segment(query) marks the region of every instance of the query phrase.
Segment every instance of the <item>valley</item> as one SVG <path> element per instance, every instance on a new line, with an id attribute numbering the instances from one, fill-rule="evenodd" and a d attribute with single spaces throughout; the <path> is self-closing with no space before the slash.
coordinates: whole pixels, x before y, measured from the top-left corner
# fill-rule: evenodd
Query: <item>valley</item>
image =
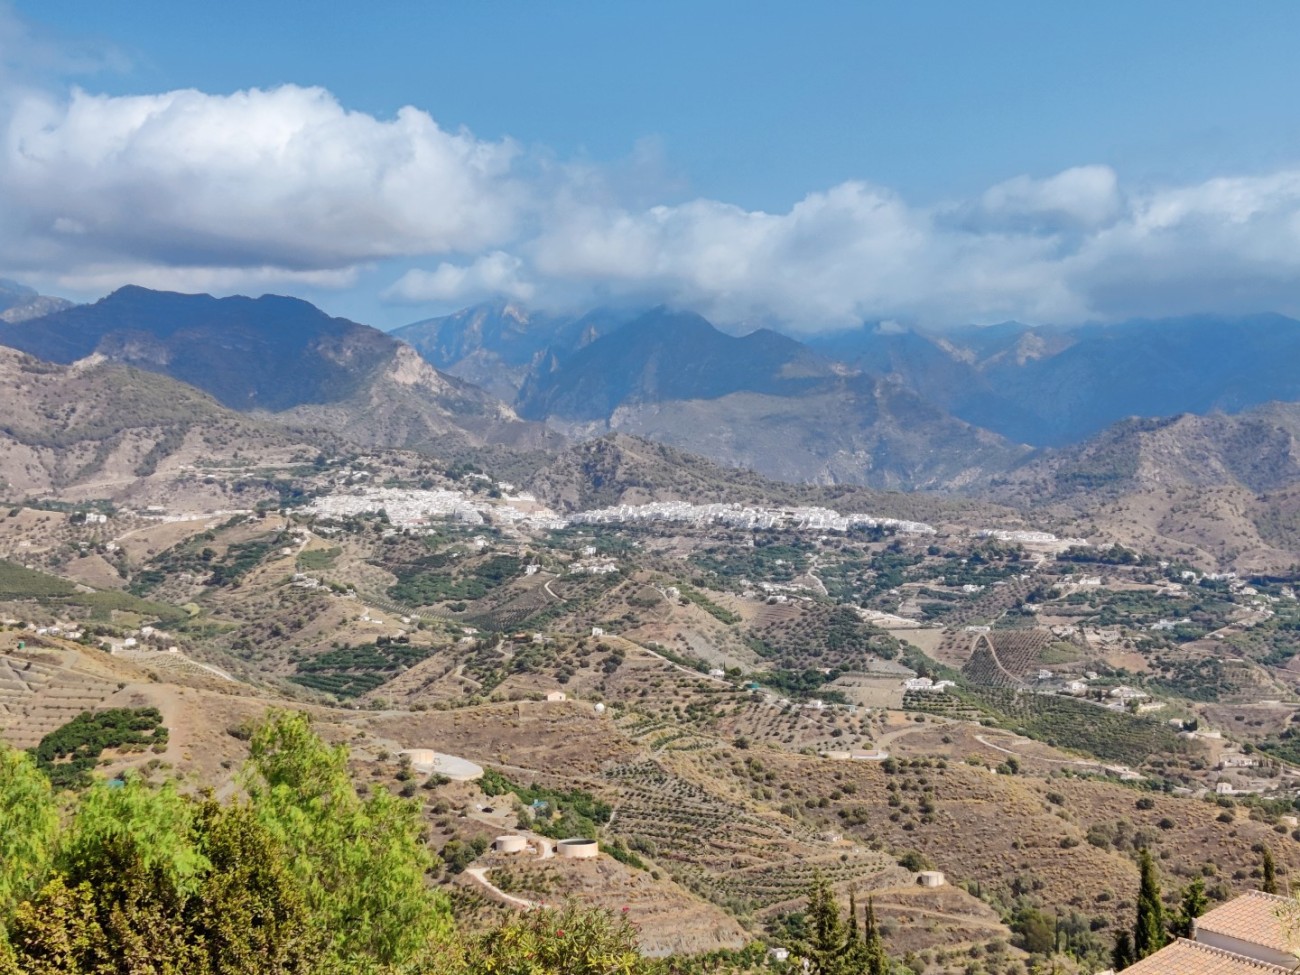
<path id="1" fill-rule="evenodd" d="M 632 436 L 619 426 L 581 439 L 546 410 L 513 408 L 438 372 L 394 340 L 290 306 L 303 331 L 266 346 L 263 355 L 327 356 L 322 335 L 362 343 L 311 381 L 264 401 L 255 376 L 226 371 L 189 386 L 169 353 L 151 358 L 103 323 L 153 302 L 138 290 L 44 320 L 86 344 L 72 352 L 33 331 L 24 343 L 64 362 L 0 348 L 9 420 L 0 432 L 0 739 L 42 758 L 60 789 L 129 777 L 229 799 L 241 795 L 250 739 L 269 713 L 303 711 L 326 742 L 347 746 L 349 777 L 365 793 L 388 790 L 409 804 L 440 864 L 429 877 L 467 930 L 485 931 L 522 906 L 567 902 L 627 913 L 645 955 L 742 971 L 779 964 L 816 883 L 872 907 L 889 954 L 917 974 L 1032 971 L 1048 957 L 1031 931 L 1048 917 L 1072 971 L 1099 968 L 1134 910 L 1139 850 L 1151 851 L 1172 897 L 1198 877 L 1215 904 L 1261 885 L 1265 860 L 1284 882 L 1300 867 L 1300 578 L 1290 524 L 1290 408 L 1124 422 L 1085 444 L 1037 453 L 971 434 L 969 462 L 926 440 L 957 480 L 928 493 L 902 445 L 891 446 L 889 477 L 806 477 L 802 468 L 734 469 L 741 455 L 688 454 L 677 435 Z M 835 397 L 848 379 L 825 359 L 791 357 L 788 339 L 762 338 L 778 354 L 758 387 L 739 369 L 689 425 L 717 437 L 739 431 L 716 407 L 734 395 L 786 398 L 810 384 Z M 256 340 L 275 304 L 192 304 L 170 296 L 158 316 L 216 316 L 197 349 L 238 317 Z M 591 318 L 559 329 L 582 351 L 637 324 Z M 567 392 L 558 372 L 528 402 L 613 403 L 627 392 Z M 563 857 L 554 843 L 575 836 L 599 842 L 594 859 Z M 644 375 L 636 393 L 663 419 L 665 389 Z M 540 363 L 535 335 L 514 362 Z"/>

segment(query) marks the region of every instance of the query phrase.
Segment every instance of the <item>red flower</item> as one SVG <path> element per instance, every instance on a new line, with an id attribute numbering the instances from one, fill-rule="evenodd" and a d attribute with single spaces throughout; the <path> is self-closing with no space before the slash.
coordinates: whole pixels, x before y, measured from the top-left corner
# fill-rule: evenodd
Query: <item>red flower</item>
<path id="1" fill-rule="evenodd" d="M 558 937 L 563 937 L 564 935 L 564 931 L 562 930 L 557 930 L 556 935 Z"/>

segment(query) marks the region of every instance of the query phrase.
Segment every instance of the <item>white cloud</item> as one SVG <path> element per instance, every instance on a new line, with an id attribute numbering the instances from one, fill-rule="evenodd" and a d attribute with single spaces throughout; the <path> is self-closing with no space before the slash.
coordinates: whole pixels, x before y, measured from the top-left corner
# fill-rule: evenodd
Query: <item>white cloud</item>
<path id="1" fill-rule="evenodd" d="M 0 187 L 11 229 L 2 243 L 9 263 L 20 263 L 26 254 L 36 261 L 151 263 L 232 268 L 273 266 L 295 271 L 339 268 L 387 257 L 475 250 L 512 237 L 526 190 L 510 173 L 517 150 L 510 142 L 491 143 L 441 129 L 427 113 L 407 107 L 389 121 L 346 110 L 324 89 L 287 86 L 218 96 L 190 90 L 131 97 L 108 97 L 77 90 L 64 100 L 29 94 L 12 107 L 0 159 Z"/>
<path id="2" fill-rule="evenodd" d="M 519 277 L 523 262 L 518 258 L 500 251 L 494 251 L 466 265 L 443 262 L 432 272 L 416 269 L 406 272 L 385 294 L 385 298 L 402 303 L 417 304 L 431 302 L 474 302 L 497 295 L 527 302 L 536 294 L 535 286 Z"/>
<path id="3" fill-rule="evenodd" d="M 1046 179 L 1035 179 L 1023 175 L 993 186 L 982 195 L 970 216 L 971 226 L 982 229 L 1009 229 L 1046 231 L 1097 228 L 1107 225 L 1120 215 L 1122 202 L 1117 174 L 1108 166 L 1090 165 L 1071 168 Z"/>
<path id="4" fill-rule="evenodd" d="M 543 235 L 519 244 L 539 281 L 585 282 L 605 293 L 645 294 L 702 310 L 726 322 L 771 317 L 796 330 L 813 330 L 884 318 L 935 325 L 1015 319 L 1061 323 L 1144 315 L 1275 310 L 1300 313 L 1300 170 L 1213 180 L 1197 185 L 1125 192 L 1109 167 L 1084 165 L 1045 179 L 1015 178 L 992 188 L 973 201 L 916 208 L 886 189 L 852 181 L 808 196 L 784 214 L 753 212 L 711 201 L 633 211 L 614 207 L 571 208 L 553 214 Z"/>
<path id="5" fill-rule="evenodd" d="M 360 276 L 358 267 L 335 269 L 295 271 L 277 267 L 211 267 L 113 263 L 102 266 L 90 265 L 50 276 L 46 288 L 60 294 L 105 294 L 128 282 L 152 289 L 186 293 L 285 292 L 292 293 L 298 289 L 338 290 L 355 286 Z"/>
<path id="6" fill-rule="evenodd" d="M 192 90 L 118 98 L 75 90 L 61 97 L 17 84 L 0 85 L 0 275 L 36 278 L 85 295 L 130 282 L 182 290 L 352 288 L 399 263 L 406 269 L 382 295 L 391 303 L 466 303 L 496 294 L 541 305 L 627 297 L 694 307 L 722 322 L 771 320 L 796 330 L 838 327 L 869 319 L 934 324 L 1014 318 L 1045 323 L 1204 311 L 1300 311 L 1300 169 L 1155 188 L 1128 188 L 1109 166 L 1083 165 L 1043 178 L 1018 175 L 971 199 L 918 207 L 888 188 L 856 180 L 809 194 L 785 212 L 769 214 L 706 198 L 670 205 L 645 202 L 650 187 L 672 192 L 655 147 L 641 147 L 626 164 L 570 163 L 440 126 L 423 110 L 407 107 L 388 120 L 348 110 L 324 89 L 290 86 L 215 96 Z"/>
<path id="7" fill-rule="evenodd" d="M 841 326 L 880 316 L 905 320 L 995 319 L 1031 311 L 1036 318 L 1078 315 L 1079 299 L 1051 280 L 1043 265 L 1051 259 L 1055 242 L 1036 235 L 977 234 L 943 227 L 932 212 L 911 207 L 891 191 L 860 183 L 844 183 L 825 192 L 811 194 L 783 215 L 752 212 L 706 200 L 675 207 L 658 207 L 639 213 L 603 210 L 574 213 L 527 246 L 541 278 L 584 279 L 610 290 L 656 291 L 669 301 L 700 308 L 723 321 L 773 317 L 796 327 Z"/>

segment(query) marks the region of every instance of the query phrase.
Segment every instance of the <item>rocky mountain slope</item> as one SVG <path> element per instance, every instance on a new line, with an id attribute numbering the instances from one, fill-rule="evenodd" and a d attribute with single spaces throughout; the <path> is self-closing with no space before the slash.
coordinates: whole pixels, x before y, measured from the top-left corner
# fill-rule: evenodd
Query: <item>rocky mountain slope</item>
<path id="1" fill-rule="evenodd" d="M 520 392 L 519 413 L 578 437 L 614 430 L 665 442 L 730 466 L 745 467 L 777 479 L 823 483 L 854 483 L 886 488 L 942 488 L 958 486 L 988 470 L 1003 470 L 1027 450 L 953 418 L 893 382 L 882 381 L 840 365 L 777 333 L 761 330 L 739 338 L 726 335 L 696 315 L 658 309 L 573 353 L 546 373 L 534 373 Z"/>
<path id="2" fill-rule="evenodd" d="M 72 307 L 72 302 L 62 298 L 41 295 L 35 290 L 6 279 L 0 279 L 0 322 L 11 323 L 18 323 Z"/>
<path id="3" fill-rule="evenodd" d="M 1220 413 L 1122 421 L 1081 444 L 1040 453 L 1008 474 L 989 479 L 976 493 L 1021 507 L 1051 508 L 1090 518 L 1101 531 L 1140 547 L 1246 570 L 1271 571 L 1295 564 L 1300 547 L 1300 404 L 1273 403 L 1234 415 Z"/>
<path id="4" fill-rule="evenodd" d="M 424 320 L 396 329 L 390 334 L 410 344 L 433 366 L 473 383 L 510 403 L 514 400 L 530 373 L 540 368 L 550 368 L 563 357 L 627 323 L 635 315 L 613 310 L 599 309 L 577 316 L 549 315 L 532 312 L 515 303 L 500 301 L 470 307 L 453 314 Z"/>
<path id="5" fill-rule="evenodd" d="M 1300 322 L 1277 314 L 1234 318 L 1207 316 L 1054 329 L 1010 323 L 982 328 L 966 327 L 933 334 L 868 328 L 822 337 L 811 342 L 818 350 L 880 375 L 889 375 L 937 407 L 1016 441 L 1042 446 L 1062 446 L 1078 442 L 1129 416 L 1167 417 L 1185 413 L 1236 412 L 1273 401 L 1300 401 L 1300 379 L 1291 366 L 1300 354 Z"/>
<path id="6" fill-rule="evenodd" d="M 179 465 L 246 454 L 265 459 L 274 454 L 299 453 L 308 458 L 339 441 L 325 430 L 296 435 L 279 426 L 226 409 L 205 393 L 177 381 L 93 356 L 68 366 L 41 361 L 15 350 L 0 347 L 0 481 L 8 498 L 55 495 L 64 498 L 138 499 L 149 492 L 148 480 L 165 472 L 174 475 Z M 203 477 L 196 475 L 193 493 L 204 496 Z"/>
<path id="7" fill-rule="evenodd" d="M 528 488 L 559 511 L 576 511 L 615 505 L 678 500 L 696 503 L 728 502 L 775 506 L 796 505 L 826 506 L 840 510 L 868 511 L 883 517 L 941 523 L 964 520 L 976 524 L 1017 525 L 1017 514 L 1010 508 L 960 497 L 946 497 L 935 493 L 886 491 L 845 484 L 829 486 L 798 484 L 769 479 L 753 472 L 726 467 L 662 443 L 618 432 L 568 445 L 525 481 Z"/>
<path id="8" fill-rule="evenodd" d="M 0 342 L 49 361 L 66 364 L 94 355 L 169 376 L 203 390 L 231 409 L 279 414 L 295 421 L 329 425 L 357 443 L 419 447 L 441 442 L 481 443 L 545 441 L 545 431 L 520 422 L 510 409 L 475 386 L 437 372 L 404 344 L 375 329 L 326 314 L 304 301 L 279 296 L 215 298 L 207 295 L 181 295 L 128 286 L 91 305 L 72 307 L 24 324 L 0 326 Z"/>

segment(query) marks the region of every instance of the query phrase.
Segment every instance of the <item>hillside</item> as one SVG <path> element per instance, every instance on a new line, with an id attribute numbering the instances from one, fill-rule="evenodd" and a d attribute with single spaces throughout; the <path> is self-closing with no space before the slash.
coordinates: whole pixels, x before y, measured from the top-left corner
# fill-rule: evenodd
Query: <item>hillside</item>
<path id="1" fill-rule="evenodd" d="M 474 386 L 436 372 L 405 345 L 375 329 L 326 314 L 302 300 L 277 296 L 217 298 L 126 287 L 91 305 L 72 307 L 20 325 L 0 325 L 0 342 L 52 362 L 67 364 L 94 355 L 172 377 L 205 391 L 233 410 L 288 414 L 290 420 L 332 426 L 358 442 L 388 446 L 426 446 L 441 437 L 471 443 L 544 439 L 541 431 L 530 432 L 507 407 Z"/>
<path id="2" fill-rule="evenodd" d="M 840 510 L 869 510 L 885 517 L 938 522 L 964 519 L 1009 524 L 1019 523 L 1021 515 L 1006 506 L 961 497 L 922 492 L 884 491 L 852 484 L 822 485 L 790 483 L 738 468 L 729 467 L 663 443 L 623 433 L 610 433 L 569 445 L 546 460 L 526 481 L 528 488 L 559 510 L 569 511 L 662 500 L 680 500 L 704 503 L 723 501 L 750 503 L 822 505 Z"/>
<path id="3" fill-rule="evenodd" d="M 1273 403 L 1234 415 L 1220 413 L 1122 421 L 1081 444 L 1039 454 L 1008 474 L 989 479 L 984 496 L 1025 507 L 1055 506 L 1088 517 L 1100 528 L 1134 546 L 1170 553 L 1192 552 L 1219 565 L 1259 571 L 1284 568 L 1295 563 L 1300 524 L 1295 486 L 1300 478 L 1300 404 Z"/>
<path id="4" fill-rule="evenodd" d="M 286 492 L 261 512 L 189 509 L 183 516 L 102 506 L 12 507 L 0 521 L 0 621 L 0 704 L 0 738 L 29 747 L 89 709 L 156 708 L 168 735 L 142 751 L 109 751 L 97 777 L 131 767 L 154 783 L 180 774 L 227 795 L 247 751 L 248 730 L 272 705 L 306 710 L 325 739 L 350 745 L 349 774 L 370 793 L 398 791 L 444 863 L 434 874 L 466 926 L 487 926 L 512 906 L 564 897 L 629 913 L 648 952 L 691 952 L 781 942 L 815 876 L 873 901 L 890 951 L 929 975 L 958 975 L 974 952 L 1016 973 L 1026 969 L 1023 911 L 1059 919 L 1079 957 L 1102 962 L 1111 932 L 1131 914 L 1135 851 L 1145 845 L 1160 859 L 1171 900 L 1190 877 L 1204 874 L 1214 900 L 1252 886 L 1265 847 L 1283 873 L 1300 869 L 1288 804 L 1299 780 L 1293 725 L 1300 609 L 1291 580 L 1214 578 L 1203 561 L 1162 565 L 1152 554 L 1030 534 L 1006 509 L 916 495 L 787 485 L 733 472 L 659 444 L 612 434 L 565 450 L 527 494 L 424 458 L 390 452 L 321 454 L 245 468 L 229 456 L 201 471 L 213 501 L 256 476 Z M 765 502 L 786 519 L 756 528 L 711 520 L 561 519 L 541 505 L 548 494 L 563 511 L 672 496 Z M 863 521 L 849 528 L 799 522 L 799 503 L 934 521 L 927 527 Z M 403 750 L 434 749 L 492 771 L 483 781 L 451 780 L 401 757 Z M 5 352 L 55 378 L 83 369 L 161 389 L 168 381 L 112 363 L 54 366 Z M 579 863 L 540 854 L 546 838 L 598 836 L 601 856 Z M 530 840 L 530 852 L 490 853 L 493 838 L 514 833 Z M 916 872 L 932 866 L 948 877 L 941 888 L 919 887 Z M 955 681 L 946 691 L 908 685 L 918 674 Z M 190 390 L 217 417 L 250 422 Z M 167 401 L 135 407 L 152 418 Z"/>
<path id="5" fill-rule="evenodd" d="M 433 366 L 481 387 L 507 402 L 514 402 L 530 373 L 545 367 L 631 320 L 635 314 L 600 308 L 577 316 L 549 315 L 530 311 L 515 303 L 500 301 L 474 306 L 446 316 L 424 320 L 393 330 L 390 334 L 414 347 Z"/>
<path id="6" fill-rule="evenodd" d="M 584 347 L 545 373 L 535 373 L 520 391 L 519 412 L 576 436 L 615 430 L 664 442 L 728 466 L 750 468 L 768 477 L 797 482 L 866 484 L 873 487 L 905 489 L 955 487 L 988 470 L 1001 470 L 1023 454 L 1025 450 L 950 417 L 894 383 L 879 381 L 845 368 L 776 333 L 762 330 L 737 339 L 724 334 L 698 316 L 659 309 Z"/>
<path id="7" fill-rule="evenodd" d="M 203 392 L 173 380 L 93 356 L 70 366 L 43 362 L 12 349 L 0 348 L 0 474 L 8 496 L 47 495 L 141 501 L 160 490 L 184 465 L 246 451 L 267 462 L 296 453 L 305 459 L 338 442 L 336 436 L 319 430 L 293 436 L 284 428 L 227 410 Z M 193 486 L 193 494 L 217 505 L 222 492 L 217 484 Z"/>
<path id="8" fill-rule="evenodd" d="M 1035 327 L 1012 322 L 981 328 L 969 326 L 931 333 L 864 328 L 812 339 L 814 348 L 879 375 L 890 375 L 923 398 L 963 419 L 1016 441 L 1042 446 L 1062 446 L 1080 441 L 1129 416 L 1168 417 L 1184 413 L 1237 412 L 1273 401 L 1300 401 L 1300 380 L 1288 366 L 1300 352 L 1300 323 L 1278 314 L 1239 317 L 1201 316 L 1061 328 Z"/>

